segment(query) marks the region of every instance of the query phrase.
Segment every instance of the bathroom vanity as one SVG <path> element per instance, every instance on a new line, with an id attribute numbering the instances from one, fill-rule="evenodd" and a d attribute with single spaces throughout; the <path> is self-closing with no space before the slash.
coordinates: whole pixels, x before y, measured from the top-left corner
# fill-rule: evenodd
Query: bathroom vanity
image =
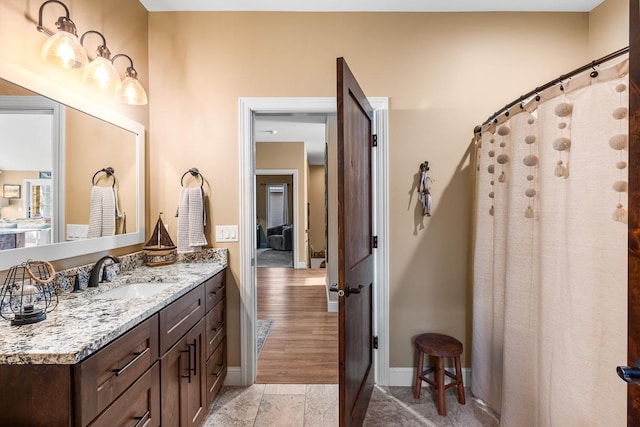
<path id="1" fill-rule="evenodd" d="M 83 292 L 62 295 L 55 310 L 47 314 L 47 319 L 39 323 L 17 327 L 3 321 L 0 325 L 0 425 L 28 426 L 185 426 L 198 425 L 206 418 L 208 406 L 216 398 L 227 373 L 225 316 L 226 312 L 226 261 L 210 260 L 156 267 L 141 267 L 118 275 L 114 281 Z"/>

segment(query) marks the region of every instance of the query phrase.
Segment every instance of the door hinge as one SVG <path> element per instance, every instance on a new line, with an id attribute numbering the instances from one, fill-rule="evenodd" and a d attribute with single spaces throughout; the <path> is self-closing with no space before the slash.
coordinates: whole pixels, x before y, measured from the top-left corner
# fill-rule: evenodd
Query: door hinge
<path id="1" fill-rule="evenodd" d="M 377 147 L 378 145 L 378 139 L 376 134 L 373 134 L 372 137 L 372 147 Z"/>
<path id="2" fill-rule="evenodd" d="M 378 236 L 373 236 L 372 239 L 372 247 L 374 248 L 378 248 Z"/>
<path id="3" fill-rule="evenodd" d="M 373 347 L 374 349 L 378 349 L 379 345 L 379 341 L 378 336 L 373 336 Z"/>

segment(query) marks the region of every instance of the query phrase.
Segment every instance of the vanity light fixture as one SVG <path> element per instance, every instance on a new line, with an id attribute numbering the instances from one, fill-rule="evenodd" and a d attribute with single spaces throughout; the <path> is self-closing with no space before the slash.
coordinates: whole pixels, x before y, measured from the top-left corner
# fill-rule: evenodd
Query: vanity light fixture
<path id="1" fill-rule="evenodd" d="M 37 30 L 49 36 L 49 38 L 43 46 L 41 53 L 42 58 L 47 61 L 65 68 L 80 69 L 84 67 L 88 61 L 86 53 L 84 49 L 78 40 L 76 27 L 74 23 L 70 18 L 69 10 L 65 4 L 57 0 L 47 0 L 39 7 L 39 16 Z M 43 12 L 44 6 L 50 3 L 56 3 L 61 5 L 65 11 L 65 16 L 59 17 L 55 24 L 59 31 L 54 34 L 43 26 Z"/>
<path id="2" fill-rule="evenodd" d="M 118 100 L 124 103 L 132 105 L 145 105 L 148 103 L 147 94 L 137 78 L 137 72 L 134 67 L 132 59 L 127 54 L 118 54 L 113 57 L 112 62 L 115 62 L 116 59 L 120 57 L 124 57 L 128 59 L 131 65 L 126 69 L 125 76 L 122 82 L 120 89 L 117 91 L 116 96 Z"/>
<path id="3" fill-rule="evenodd" d="M 111 51 L 107 48 L 105 37 L 98 31 L 91 30 L 84 32 L 80 38 L 80 44 L 84 46 L 85 37 L 90 34 L 96 34 L 101 38 L 102 44 L 98 45 L 96 52 L 97 54 L 96 58 L 87 65 L 84 71 L 83 77 L 86 82 L 93 86 L 111 94 L 115 94 L 121 87 L 121 83 L 119 75 L 111 60 Z"/>

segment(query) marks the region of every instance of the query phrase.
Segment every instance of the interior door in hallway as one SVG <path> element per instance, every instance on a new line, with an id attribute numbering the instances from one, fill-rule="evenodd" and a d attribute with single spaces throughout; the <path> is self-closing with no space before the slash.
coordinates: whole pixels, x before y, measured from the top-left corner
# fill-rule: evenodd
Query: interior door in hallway
<path id="1" fill-rule="evenodd" d="M 340 426 L 360 426 L 364 420 L 373 387 L 373 274 L 372 179 L 371 154 L 372 147 L 373 109 L 343 58 L 338 58 L 337 63 L 338 171 L 338 284 L 339 334 L 339 408 Z"/>

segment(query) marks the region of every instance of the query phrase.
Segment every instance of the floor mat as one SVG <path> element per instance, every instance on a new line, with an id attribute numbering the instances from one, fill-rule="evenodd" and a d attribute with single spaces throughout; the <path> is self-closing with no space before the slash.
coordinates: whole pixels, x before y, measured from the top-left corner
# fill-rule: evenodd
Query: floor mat
<path id="1" fill-rule="evenodd" d="M 264 320 L 257 320 L 256 329 L 257 356 L 259 357 L 262 349 L 267 338 L 271 327 L 275 319 L 266 319 Z"/>
<path id="2" fill-rule="evenodd" d="M 292 258 L 292 251 L 279 251 L 268 248 L 266 249 L 257 249 L 257 259 L 256 263 L 257 267 L 293 267 Z"/>

